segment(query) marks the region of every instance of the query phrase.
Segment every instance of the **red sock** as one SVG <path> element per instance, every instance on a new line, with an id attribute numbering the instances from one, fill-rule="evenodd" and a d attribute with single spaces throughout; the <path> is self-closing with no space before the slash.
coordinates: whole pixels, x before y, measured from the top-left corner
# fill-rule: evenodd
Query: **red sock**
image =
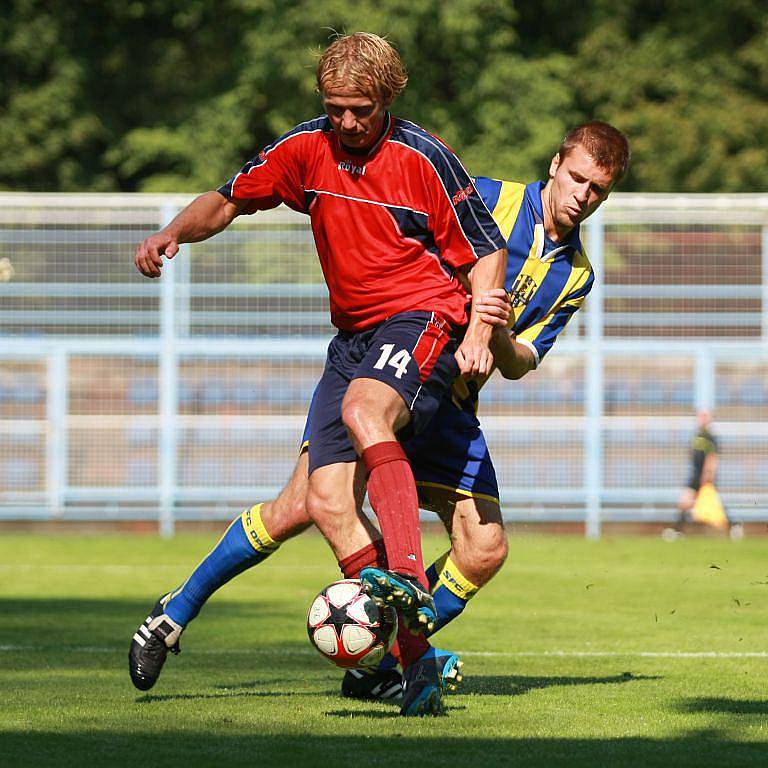
<path id="1" fill-rule="evenodd" d="M 424 655 L 430 646 L 426 637 L 422 634 L 415 635 L 407 628 L 401 619 L 398 626 L 397 638 L 390 652 L 399 660 L 401 665 L 404 670 Z"/>
<path id="2" fill-rule="evenodd" d="M 363 451 L 362 456 L 368 475 L 368 493 L 370 502 L 379 522 L 385 545 L 389 568 L 415 576 L 423 586 L 427 585 L 421 548 L 418 497 L 411 467 L 401 445 L 394 440 L 373 445 Z"/>
<path id="3" fill-rule="evenodd" d="M 358 578 L 361 570 L 366 567 L 373 566 L 384 568 L 388 568 L 384 542 L 381 540 L 377 540 L 347 557 L 339 561 L 339 566 L 342 573 L 345 578 Z"/>

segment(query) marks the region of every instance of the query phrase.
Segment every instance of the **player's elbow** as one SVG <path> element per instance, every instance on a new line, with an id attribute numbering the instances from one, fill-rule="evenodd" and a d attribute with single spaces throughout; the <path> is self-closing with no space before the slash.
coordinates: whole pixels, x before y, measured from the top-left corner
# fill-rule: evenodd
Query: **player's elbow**
<path id="1" fill-rule="evenodd" d="M 497 361 L 497 366 L 503 378 L 510 380 L 519 380 L 528 373 L 532 369 L 530 365 L 525 362 L 515 361 L 506 364 Z"/>
<path id="2" fill-rule="evenodd" d="M 522 378 L 528 371 L 527 370 L 511 369 L 499 369 L 503 377 L 508 380 L 518 380 Z"/>

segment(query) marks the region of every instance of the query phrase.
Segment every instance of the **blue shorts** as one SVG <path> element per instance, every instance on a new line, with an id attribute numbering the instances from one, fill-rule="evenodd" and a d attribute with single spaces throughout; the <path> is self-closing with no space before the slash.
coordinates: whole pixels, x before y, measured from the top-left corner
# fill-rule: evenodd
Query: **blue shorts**
<path id="1" fill-rule="evenodd" d="M 456 495 L 487 499 L 498 503 L 499 495 L 498 482 L 487 444 L 478 420 L 474 413 L 457 407 L 449 395 L 444 398 L 432 421 L 424 431 L 404 442 L 403 447 L 411 463 L 414 476 L 421 497 L 426 498 L 430 488 L 452 492 Z"/>
<path id="2" fill-rule="evenodd" d="M 457 345 L 453 330 L 448 323 L 433 312 L 415 311 L 395 315 L 372 329 L 356 333 L 340 331 L 329 344 L 324 372 L 315 391 L 308 416 L 303 443 L 309 442 L 309 474 L 317 468 L 335 463 L 356 461 L 358 457 L 342 419 L 342 402 L 351 381 L 358 378 L 368 378 L 380 381 L 395 389 L 407 405 L 411 415 L 410 423 L 397 437 L 402 440 L 419 432 L 429 423 L 459 370 L 454 355 Z"/>

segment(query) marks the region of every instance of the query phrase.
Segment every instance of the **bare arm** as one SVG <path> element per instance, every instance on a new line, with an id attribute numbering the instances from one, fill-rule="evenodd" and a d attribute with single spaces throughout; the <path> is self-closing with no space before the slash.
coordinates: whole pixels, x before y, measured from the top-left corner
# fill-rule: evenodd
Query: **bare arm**
<path id="1" fill-rule="evenodd" d="M 491 346 L 495 364 L 505 379 L 518 380 L 530 371 L 536 369 L 536 359 L 532 350 L 527 346 L 516 341 L 509 329 L 498 326 L 494 328 Z"/>
<path id="2" fill-rule="evenodd" d="M 247 206 L 247 201 L 232 202 L 215 190 L 203 194 L 196 198 L 175 217 L 166 227 L 145 239 L 137 247 L 134 260 L 137 268 L 145 277 L 154 278 L 160 277 L 163 264 L 163 256 L 169 259 L 175 256 L 181 243 L 198 242 L 204 240 L 225 229 L 237 216 L 244 212 Z"/>
<path id="3" fill-rule="evenodd" d="M 461 373 L 467 375 L 488 375 L 492 369 L 494 359 L 490 349 L 491 336 L 494 326 L 484 321 L 478 308 L 479 299 L 473 298 L 469 324 L 463 341 L 457 351 L 456 356 Z M 478 260 L 473 266 L 469 274 L 472 297 L 482 297 L 489 291 L 503 287 L 506 270 L 507 250 L 501 249 Z"/>

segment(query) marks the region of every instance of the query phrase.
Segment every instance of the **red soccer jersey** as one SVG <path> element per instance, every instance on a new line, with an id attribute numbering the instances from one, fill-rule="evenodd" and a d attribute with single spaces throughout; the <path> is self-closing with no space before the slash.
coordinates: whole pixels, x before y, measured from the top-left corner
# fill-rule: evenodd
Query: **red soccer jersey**
<path id="1" fill-rule="evenodd" d="M 478 258 L 505 247 L 504 239 L 464 168 L 450 149 L 440 140 L 414 124 L 388 115 L 385 134 L 367 154 L 351 154 L 341 145 L 326 116 L 297 126 L 250 161 L 219 191 L 229 199 L 250 200 L 249 213 L 283 204 L 310 215 L 315 242 L 330 296 L 331 320 L 336 327 L 350 332 L 368 329 L 398 313 L 417 310 L 436 311 L 455 326 L 467 322 L 467 294 L 454 274 L 457 269 L 474 263 Z"/>

